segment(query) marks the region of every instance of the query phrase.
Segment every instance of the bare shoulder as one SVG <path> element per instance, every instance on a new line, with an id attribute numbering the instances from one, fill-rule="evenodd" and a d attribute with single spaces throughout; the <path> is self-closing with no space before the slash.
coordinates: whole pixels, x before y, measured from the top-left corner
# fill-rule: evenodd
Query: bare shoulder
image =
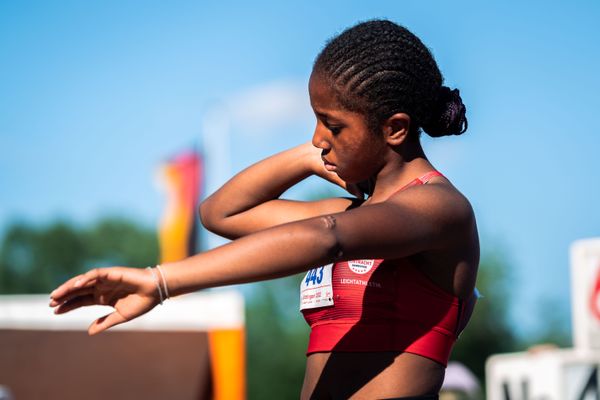
<path id="1" fill-rule="evenodd" d="M 459 239 L 461 231 L 470 236 L 475 224 L 475 215 L 471 204 L 467 198 L 449 182 L 445 180 L 440 182 L 414 186 L 401 191 L 390 197 L 389 202 L 408 208 L 416 215 L 423 224 L 432 224 L 440 235 L 452 239 Z"/>
<path id="2" fill-rule="evenodd" d="M 472 206 L 465 196 L 449 182 L 445 181 L 444 182 L 432 183 L 417 185 L 407 188 L 396 193 L 387 200 L 399 204 L 410 205 L 444 215 L 456 218 L 467 218 L 473 215 L 473 211 Z"/>

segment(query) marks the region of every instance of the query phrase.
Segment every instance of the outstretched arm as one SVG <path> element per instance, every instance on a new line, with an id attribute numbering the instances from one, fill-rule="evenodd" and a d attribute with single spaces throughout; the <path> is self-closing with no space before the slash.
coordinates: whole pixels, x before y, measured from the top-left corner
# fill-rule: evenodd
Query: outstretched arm
<path id="1" fill-rule="evenodd" d="M 205 288 L 263 280 L 289 275 L 337 260 L 372 258 L 395 259 L 428 250 L 441 250 L 451 247 L 468 245 L 474 225 L 472 210 L 468 204 L 438 185 L 424 185 L 418 188 L 407 189 L 389 201 L 359 208 L 345 212 L 313 218 L 270 228 L 209 251 L 178 262 L 163 265 L 170 295 L 178 295 Z M 126 269 L 96 269 L 68 281 L 53 292 L 51 306 L 56 306 L 59 313 L 90 304 L 107 304 L 115 306 L 118 311 L 92 325 L 89 333 L 96 333 L 144 313 L 156 305 L 157 301 L 147 294 L 151 287 L 151 278 L 146 274 L 137 276 Z M 144 301 L 135 301 L 141 292 Z M 98 295 L 99 290 L 105 297 Z"/>
<path id="2" fill-rule="evenodd" d="M 459 247 L 470 241 L 475 218 L 467 201 L 449 188 L 438 185 L 424 185 L 415 188 L 407 189 L 388 201 L 333 214 L 308 219 L 273 227 L 239 239 L 222 247 L 164 266 L 169 279 L 169 291 L 176 295 L 210 287 L 258 281 L 290 275 L 331 262 L 356 259 L 380 258 L 391 259 L 401 258 L 429 250 L 443 250 L 450 247 Z"/>
<path id="3" fill-rule="evenodd" d="M 222 236 L 233 239 L 277 225 L 344 210 L 352 203 L 349 199 L 336 198 L 310 202 L 291 201 L 277 199 L 283 192 L 309 176 L 317 175 L 344 188 L 346 184 L 336 174 L 325 169 L 320 154 L 321 150 L 316 148 L 309 142 L 274 155 L 255 164 L 236 175 L 202 203 L 199 210 L 203 225 L 208 229 Z M 355 189 L 352 193 L 359 194 Z"/>

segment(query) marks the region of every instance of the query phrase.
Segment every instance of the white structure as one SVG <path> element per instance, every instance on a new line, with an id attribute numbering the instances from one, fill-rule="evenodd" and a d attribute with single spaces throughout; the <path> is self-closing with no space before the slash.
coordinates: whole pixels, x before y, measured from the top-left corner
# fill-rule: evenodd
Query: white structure
<path id="1" fill-rule="evenodd" d="M 486 365 L 487 389 L 487 400 L 596 400 L 600 399 L 600 272 L 600 238 L 576 241 L 571 248 L 571 272 L 574 349 L 558 349 L 550 348 L 521 353 L 495 355 L 489 358 Z"/>
<path id="2" fill-rule="evenodd" d="M 0 400 L 29 399 L 101 400 L 110 399 L 243 399 L 245 362 L 244 357 L 244 302 L 241 293 L 230 288 L 200 292 L 170 299 L 150 312 L 99 335 L 89 338 L 86 332 L 92 321 L 113 311 L 112 307 L 98 306 L 84 307 L 62 315 L 53 315 L 48 295 L 0 295 Z"/>
<path id="3" fill-rule="evenodd" d="M 487 383 L 487 400 L 598 400 L 598 367 L 600 363 L 600 354 L 581 351 L 574 349 L 549 349 L 537 352 L 494 355 L 488 359 L 486 367 Z"/>
<path id="4" fill-rule="evenodd" d="M 573 329 L 574 348 L 581 349 L 600 351 L 600 238 L 576 241 L 571 248 L 571 278 Z"/>
<path id="5" fill-rule="evenodd" d="M 219 329 L 244 329 L 244 299 L 240 292 L 229 289 L 204 291 L 170 299 L 150 312 L 132 321 L 113 327 L 111 331 L 131 330 L 136 331 L 199 331 Z M 0 299 L 0 329 L 29 330 L 87 331 L 88 326 L 96 319 L 113 311 L 112 307 L 106 306 L 89 306 L 61 315 L 55 315 L 49 305 L 49 297 L 45 295 L 2 295 Z"/>

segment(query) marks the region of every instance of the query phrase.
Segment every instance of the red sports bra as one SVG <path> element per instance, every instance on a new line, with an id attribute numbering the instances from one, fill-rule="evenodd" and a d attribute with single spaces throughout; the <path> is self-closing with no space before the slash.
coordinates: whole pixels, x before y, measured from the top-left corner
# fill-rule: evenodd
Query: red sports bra
<path id="1" fill-rule="evenodd" d="M 311 329 L 307 353 L 338 351 L 347 352 L 363 352 L 396 351 L 418 354 L 446 365 L 455 340 L 470 315 L 470 310 L 465 310 L 464 302 L 440 288 L 408 259 L 387 262 L 382 259 L 337 262 L 333 265 L 331 279 L 334 305 L 301 310 Z M 435 176 L 443 176 L 439 172 L 433 171 L 413 181 L 404 187 L 426 183 Z"/>

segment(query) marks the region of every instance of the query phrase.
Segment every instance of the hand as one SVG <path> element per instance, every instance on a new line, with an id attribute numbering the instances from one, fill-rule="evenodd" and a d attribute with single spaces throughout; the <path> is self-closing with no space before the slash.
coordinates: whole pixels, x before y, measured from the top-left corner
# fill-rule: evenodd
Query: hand
<path id="1" fill-rule="evenodd" d="M 359 187 L 359 184 L 349 184 L 342 180 L 335 172 L 329 171 L 326 169 L 321 156 L 322 150 L 312 145 L 311 141 L 301 145 L 306 154 L 305 160 L 308 162 L 310 170 L 316 175 L 343 188 L 351 194 L 363 200 L 365 192 Z"/>
<path id="2" fill-rule="evenodd" d="M 55 307 L 54 314 L 62 314 L 84 306 L 95 305 L 108 305 L 113 307 L 115 311 L 94 321 L 87 330 L 90 335 L 94 335 L 118 324 L 131 320 L 148 312 L 158 304 L 156 281 L 152 273 L 146 269 L 119 267 L 93 269 L 84 274 L 75 277 L 67 281 L 52 292 L 50 306 Z"/>

